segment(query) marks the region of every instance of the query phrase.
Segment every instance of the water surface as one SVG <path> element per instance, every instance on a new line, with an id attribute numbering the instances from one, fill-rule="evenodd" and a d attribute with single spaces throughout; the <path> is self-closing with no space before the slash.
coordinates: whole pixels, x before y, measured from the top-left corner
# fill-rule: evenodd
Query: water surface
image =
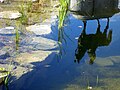
<path id="1" fill-rule="evenodd" d="M 66 22 L 66 26 L 64 27 L 64 31 L 67 35 L 68 36 L 64 35 L 66 42 L 67 43 L 63 42 L 62 47 L 64 51 L 62 54 L 62 58 L 60 60 L 57 56 L 53 57 L 51 55 L 46 58 L 46 61 L 50 61 L 49 65 L 44 63 L 38 67 L 33 67 L 35 68 L 31 71 L 23 75 L 16 81 L 9 85 L 10 89 L 11 90 L 85 90 L 89 87 L 90 87 L 94 88 L 91 90 L 120 90 L 120 85 L 119 87 L 120 79 L 120 69 L 119 71 L 120 65 L 119 67 L 120 61 L 120 31 L 120 13 L 112 13 L 112 15 L 98 18 L 98 16 L 91 19 L 87 18 L 81 19 L 83 20 L 76 18 L 71 14 L 69 14 L 67 19 Z M 45 37 L 53 39 L 57 41 L 57 36 L 58 32 L 57 25 L 57 21 L 52 27 L 53 31 L 50 35 L 44 36 L 42 37 Z M 35 62 L 37 63 L 31 63 L 34 65 L 38 64 L 39 65 L 39 63 Z"/>

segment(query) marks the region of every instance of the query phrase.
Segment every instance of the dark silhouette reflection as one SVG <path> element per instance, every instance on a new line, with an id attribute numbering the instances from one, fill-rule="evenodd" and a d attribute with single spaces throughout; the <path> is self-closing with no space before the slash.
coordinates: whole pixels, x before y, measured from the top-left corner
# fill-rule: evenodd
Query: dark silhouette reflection
<path id="1" fill-rule="evenodd" d="M 92 64 L 93 64 L 94 61 L 96 57 L 96 53 L 95 52 L 98 47 L 103 46 L 108 46 L 110 43 L 112 39 L 112 30 L 110 30 L 107 36 L 107 31 L 109 27 L 109 18 L 107 18 L 107 24 L 103 32 L 100 31 L 100 23 L 98 19 L 97 18 L 98 26 L 95 34 L 86 34 L 86 27 L 87 21 L 83 21 L 84 25 L 83 31 L 82 32 L 80 36 L 79 37 L 78 42 L 78 46 L 75 52 L 75 62 L 78 62 L 79 63 L 82 58 L 86 52 L 87 52 L 90 59 L 89 63 Z"/>

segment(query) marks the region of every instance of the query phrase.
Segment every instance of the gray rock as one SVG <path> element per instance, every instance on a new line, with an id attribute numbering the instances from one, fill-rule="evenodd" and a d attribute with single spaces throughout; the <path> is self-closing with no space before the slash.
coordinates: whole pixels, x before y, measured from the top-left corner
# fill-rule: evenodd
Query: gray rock
<path id="1" fill-rule="evenodd" d="M 43 35 L 50 34 L 52 32 L 50 23 L 48 24 L 37 24 L 26 27 L 26 30 L 29 31 L 30 31 L 36 34 L 37 35 Z"/>
<path id="2" fill-rule="evenodd" d="M 120 63 L 120 56 L 109 56 L 111 57 L 101 58 L 97 58 L 95 61 L 96 64 L 103 66 L 107 66 L 116 64 Z"/>
<path id="3" fill-rule="evenodd" d="M 5 44 L 1 42 L 0 43 L 0 48 L 4 46 L 5 46 Z"/>
<path id="4" fill-rule="evenodd" d="M 95 63 L 99 66 L 110 66 L 114 65 L 113 61 L 108 57 L 106 58 L 96 58 L 95 62 L 93 63 Z"/>
<path id="5" fill-rule="evenodd" d="M 14 27 L 4 27 L 6 28 L 1 28 L 0 30 L 0 34 L 15 34 L 16 33 Z"/>
<path id="6" fill-rule="evenodd" d="M 16 19 L 21 17 L 23 15 L 17 11 L 2 11 L 4 12 L 0 12 L 0 18 L 5 19 Z"/>
<path id="7" fill-rule="evenodd" d="M 72 11 L 74 11 L 74 14 L 75 18 L 84 20 L 89 19 L 94 19 L 98 18 L 99 20 L 99 18 L 110 17 L 116 13 L 120 12 L 119 11 L 118 4 L 118 0 L 70 0 L 70 4 L 69 7 L 70 5 L 69 9 Z"/>
<path id="8" fill-rule="evenodd" d="M 120 56 L 112 56 L 110 57 L 113 62 L 116 63 L 120 63 Z"/>
<path id="9" fill-rule="evenodd" d="M 23 45 L 31 47 L 32 45 L 33 49 L 40 50 L 44 50 L 53 49 L 58 47 L 57 41 L 56 41 L 49 39 L 41 37 L 31 37 L 31 40 L 29 37 L 29 41 L 27 37 L 27 39 L 22 41 L 22 43 Z"/>
<path id="10" fill-rule="evenodd" d="M 10 57 L 9 53 L 5 51 L 0 50 L 0 59 L 5 59 L 9 57 Z"/>

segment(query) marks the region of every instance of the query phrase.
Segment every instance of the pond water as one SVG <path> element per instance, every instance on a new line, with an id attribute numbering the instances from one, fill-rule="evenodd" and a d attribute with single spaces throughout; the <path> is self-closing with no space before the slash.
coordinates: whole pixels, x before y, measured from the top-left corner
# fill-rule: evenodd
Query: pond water
<path id="1" fill-rule="evenodd" d="M 45 69 L 46 68 L 42 69 L 42 72 L 37 74 L 40 74 L 32 84 L 33 85 L 29 88 L 34 88 L 35 90 L 39 87 L 40 90 L 86 90 L 89 86 L 93 88 L 92 90 L 119 90 L 120 88 L 119 84 L 120 82 L 120 72 L 119 68 L 120 60 L 120 51 L 119 53 L 120 47 L 119 48 L 120 42 L 120 35 L 119 31 L 120 15 L 119 13 L 109 18 L 109 23 L 106 18 L 100 19 L 99 18 L 100 26 L 98 24 L 97 20 L 88 20 L 86 24 L 86 35 L 84 36 L 83 37 L 81 33 L 83 33 L 84 26 L 82 21 L 75 18 L 71 15 L 67 18 L 69 23 L 64 29 L 65 33 L 69 36 L 69 38 L 67 37 L 65 38 L 67 42 L 66 44 L 63 44 L 63 49 L 65 50 L 65 54 L 63 51 L 62 59 L 61 60 L 57 60 L 57 58 L 53 59 L 54 60 L 50 63 L 50 67 Z M 99 30 L 104 33 L 104 35 L 100 33 L 97 34 L 97 29 L 99 33 Z M 75 64 L 75 58 L 77 58 L 77 62 Z M 82 51 L 81 47 L 85 49 L 85 53 L 84 50 Z M 75 55 L 75 53 L 78 54 L 78 58 Z M 80 48 L 80 43 L 83 44 Z M 39 81 L 39 82 L 36 81 L 40 80 Z M 81 42 L 83 41 L 84 43 Z M 86 50 L 89 49 L 88 51 Z"/>
<path id="2" fill-rule="evenodd" d="M 64 28 L 64 37 L 66 41 L 67 42 L 62 44 L 62 50 L 63 50 L 61 60 L 57 55 L 54 57 L 49 57 L 45 59 L 51 62 L 50 63 L 41 65 L 38 67 L 34 67 L 32 71 L 28 72 L 15 81 L 18 83 L 13 83 L 9 85 L 9 89 L 12 90 L 88 90 L 116 90 L 120 90 L 120 69 L 119 71 L 120 65 L 120 24 L 120 13 L 116 13 L 105 18 L 101 18 L 87 19 L 89 18 L 82 20 L 77 18 L 72 15 L 74 14 L 69 14 L 66 20 L 66 25 Z M 52 27 L 53 33 L 45 36 L 42 36 L 48 38 L 55 40 L 57 40 L 57 35 L 58 31 L 57 26 L 57 21 L 56 23 L 52 25 Z M 38 62 L 34 63 L 33 64 L 33 65 L 37 63 Z M 0 45 L 3 46 L 5 45 Z"/>
<path id="3" fill-rule="evenodd" d="M 119 68 L 120 60 L 120 42 L 120 35 L 119 31 L 120 27 L 119 25 L 120 21 L 120 13 L 116 13 L 111 16 L 111 15 L 106 18 L 101 18 L 90 20 L 84 20 L 76 19 L 73 15 L 69 15 L 66 21 L 67 26 L 64 27 L 64 31 L 67 35 L 68 36 L 64 35 L 64 36 L 67 42 L 62 44 L 62 48 L 64 51 L 62 54 L 62 58 L 61 60 L 57 60 L 57 58 L 53 59 L 54 60 L 50 63 L 50 67 L 45 69 L 42 69 L 44 73 L 41 72 L 40 76 L 36 78 L 36 79 L 33 84 L 35 85 L 30 87 L 33 88 L 37 90 L 37 86 L 38 87 L 42 90 L 84 90 L 92 88 L 92 90 L 119 90 L 120 88 L 119 84 L 120 82 L 120 72 Z M 38 80 L 42 81 L 38 83 L 37 80 Z M 56 28 L 54 27 L 55 30 L 57 27 L 56 25 Z"/>
<path id="4" fill-rule="evenodd" d="M 11 90 L 15 89 L 16 90 L 84 90 L 92 88 L 92 90 L 120 90 L 120 85 L 119 87 L 120 79 L 120 69 L 119 71 L 120 65 L 120 42 L 120 32 L 119 34 L 120 27 L 119 22 L 120 24 L 120 13 L 117 13 L 108 19 L 106 18 L 102 18 L 91 20 L 86 20 L 83 24 L 83 20 L 77 19 L 70 14 L 67 19 L 67 26 L 64 27 L 64 32 L 70 37 L 64 36 L 67 42 L 62 44 L 62 48 L 65 52 L 62 53 L 62 58 L 58 60 L 57 56 L 53 58 L 47 58 L 52 60 L 50 64 L 44 67 L 42 66 L 38 68 L 36 68 L 19 78 L 18 81 L 22 81 L 22 79 L 26 76 L 28 77 L 25 81 L 23 86 L 19 89 L 15 86 L 11 86 Z M 53 28 L 52 39 L 57 40 L 57 35 L 56 37 L 57 29 L 57 24 L 56 24 L 51 28 Z M 43 36 L 45 37 L 49 37 L 49 35 L 47 36 Z M 86 26 L 85 28 L 85 24 L 86 22 Z M 86 33 L 83 31 L 84 29 Z M 84 48 L 84 50 L 81 49 Z"/>
<path id="5" fill-rule="evenodd" d="M 109 26 L 107 29 L 107 34 L 112 31 L 111 35 L 107 36 L 112 38 L 109 42 L 110 43 L 105 44 L 102 42 L 106 41 L 103 37 L 98 35 L 98 38 L 103 39 L 101 40 L 96 41 L 96 37 L 95 35 L 98 27 L 98 23 L 96 19 L 94 20 L 89 20 L 87 21 L 86 30 L 86 35 L 94 35 L 88 38 L 89 42 L 85 44 L 93 44 L 93 47 L 96 47 L 95 54 L 96 52 L 96 57 L 92 65 L 89 63 L 90 57 L 87 52 L 85 53 L 79 62 L 80 63 L 74 62 L 75 58 L 75 52 L 78 46 L 78 38 L 81 34 L 84 27 L 83 23 L 82 21 L 75 18 L 71 15 L 69 15 L 68 20 L 69 18 L 69 23 L 64 29 L 65 33 L 69 36 L 69 38 L 65 38 L 67 42 L 66 44 L 63 44 L 63 48 L 65 51 L 62 56 L 62 59 L 59 60 L 57 57 L 51 58 L 48 59 L 52 59 L 52 62 L 48 64 L 50 65 L 45 67 L 39 67 L 37 70 L 36 67 L 33 71 L 29 72 L 18 79 L 18 80 L 22 80 L 27 74 L 29 76 L 28 77 L 25 82 L 22 82 L 26 85 L 20 88 L 15 90 L 85 90 L 89 87 L 87 86 L 94 88 L 91 90 L 119 90 L 120 88 L 119 84 L 120 82 L 120 69 L 119 71 L 120 65 L 120 51 L 119 53 L 120 47 L 120 34 L 119 30 L 120 26 L 119 27 L 120 19 L 120 14 L 118 13 L 109 18 Z M 108 24 L 108 22 L 106 18 L 102 18 L 104 19 L 99 19 L 100 23 L 100 31 L 103 32 Z M 99 43 L 98 47 L 95 46 L 97 41 L 97 43 Z M 57 30 L 56 29 L 55 26 L 53 29 Z M 88 39 L 83 39 L 86 40 Z"/>

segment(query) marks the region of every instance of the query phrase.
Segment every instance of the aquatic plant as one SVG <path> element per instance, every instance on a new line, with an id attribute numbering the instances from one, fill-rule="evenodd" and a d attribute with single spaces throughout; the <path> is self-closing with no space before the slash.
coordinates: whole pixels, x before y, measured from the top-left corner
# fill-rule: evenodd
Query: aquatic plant
<path id="1" fill-rule="evenodd" d="M 29 14 L 30 13 L 32 13 L 32 7 L 33 5 L 32 0 L 31 0 L 27 2 L 23 2 L 20 6 L 19 4 L 19 11 L 22 15 L 20 19 L 19 19 L 22 24 L 28 24 Z"/>
<path id="2" fill-rule="evenodd" d="M 99 82 L 99 78 L 97 74 L 96 81 L 96 86 L 98 86 Z"/>
<path id="3" fill-rule="evenodd" d="M 65 52 L 62 48 L 62 41 L 63 41 L 67 42 L 66 41 L 64 37 L 65 33 L 63 29 L 64 25 L 64 22 L 67 15 L 68 10 L 69 0 L 59 0 L 60 3 L 59 14 L 58 20 L 59 18 L 58 27 L 58 31 L 59 29 L 58 34 L 58 43 L 60 50 L 59 54 L 62 55 L 62 50 Z M 66 34 L 66 36 L 67 36 L 67 35 Z"/>
<path id="4" fill-rule="evenodd" d="M 26 3 L 27 10 L 28 12 L 32 12 L 32 4 L 33 6 L 32 0 L 30 0 L 30 1 Z"/>
<path id="5" fill-rule="evenodd" d="M 2 78 L 3 83 L 5 86 L 6 90 L 8 90 L 8 84 L 11 77 L 11 76 L 10 72 L 5 70 L 5 68 L 0 68 L 0 74 L 1 72 L 0 78 Z"/>
<path id="6" fill-rule="evenodd" d="M 8 84 L 10 80 L 11 76 L 10 72 L 7 72 L 8 75 L 4 78 L 4 83 L 6 90 L 8 90 Z"/>
<path id="7" fill-rule="evenodd" d="M 59 13 L 59 20 L 58 29 L 60 30 L 64 25 L 64 21 L 67 14 L 69 2 L 69 0 L 59 0 L 60 4 Z"/>
<path id="8" fill-rule="evenodd" d="M 25 4 L 21 4 L 19 7 L 19 11 L 22 15 L 19 20 L 22 24 L 27 24 L 28 20 L 28 11 L 26 7 L 25 8 Z"/>
<path id="9" fill-rule="evenodd" d="M 90 82 L 87 76 L 87 90 L 91 90 L 93 88 L 90 86 Z"/>
<path id="10" fill-rule="evenodd" d="M 19 20 L 22 24 L 26 25 L 31 24 L 33 24 L 33 22 L 39 22 L 38 16 L 39 17 L 41 14 L 41 17 L 44 12 L 45 14 L 45 7 L 44 9 L 45 5 L 42 4 L 44 4 L 46 0 L 44 0 L 40 1 L 42 0 L 39 1 L 34 3 L 31 1 L 25 2 L 24 4 L 24 2 L 20 5 L 19 6 L 19 11 L 22 15 Z"/>
<path id="11" fill-rule="evenodd" d="M 20 37 L 19 33 L 18 29 L 19 31 L 20 23 L 18 22 L 16 22 L 16 30 L 15 28 L 16 32 L 15 42 L 16 44 L 16 50 L 20 49 L 19 48 L 19 37 Z"/>

